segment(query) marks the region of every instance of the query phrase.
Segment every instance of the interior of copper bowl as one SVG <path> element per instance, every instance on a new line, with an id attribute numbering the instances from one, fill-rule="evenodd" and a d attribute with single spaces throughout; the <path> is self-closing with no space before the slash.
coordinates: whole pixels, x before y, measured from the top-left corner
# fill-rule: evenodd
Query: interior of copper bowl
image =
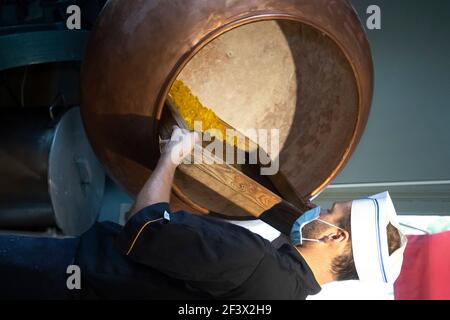
<path id="1" fill-rule="evenodd" d="M 333 40 L 313 27 L 294 21 L 269 20 L 247 24 L 228 31 L 207 44 L 187 63 L 178 76 L 206 106 L 210 108 L 221 118 L 234 127 L 244 130 L 249 128 L 260 129 L 280 129 L 280 152 L 269 152 L 272 160 L 279 160 L 280 172 L 288 181 L 299 197 L 308 198 L 320 191 L 324 183 L 336 172 L 352 140 L 358 115 L 358 93 L 354 73 L 344 54 Z M 195 203 L 214 212 L 233 217 L 248 216 L 244 209 L 238 207 L 190 178 L 178 172 L 176 182 L 186 197 Z"/>

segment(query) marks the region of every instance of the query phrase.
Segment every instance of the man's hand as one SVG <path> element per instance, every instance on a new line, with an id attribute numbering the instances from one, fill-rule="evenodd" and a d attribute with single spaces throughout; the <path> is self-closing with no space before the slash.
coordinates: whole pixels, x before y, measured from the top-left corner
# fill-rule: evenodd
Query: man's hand
<path id="1" fill-rule="evenodd" d="M 182 163 L 183 159 L 187 157 L 192 151 L 196 143 L 200 141 L 200 135 L 196 132 L 191 132 L 187 130 L 174 126 L 171 138 L 166 144 L 163 148 L 162 152 L 162 156 L 170 158 L 172 163 L 177 166 Z"/>
<path id="2" fill-rule="evenodd" d="M 170 139 L 163 148 L 162 153 L 157 165 L 152 174 L 139 193 L 137 197 L 136 201 L 127 218 L 129 219 L 135 214 L 142 209 L 153 204 L 164 202 L 169 203 L 170 199 L 171 189 L 175 172 L 177 166 L 182 163 L 183 159 L 190 154 L 194 147 L 196 142 L 200 141 L 200 134 L 183 130 L 178 127 L 174 126 L 174 130 Z"/>

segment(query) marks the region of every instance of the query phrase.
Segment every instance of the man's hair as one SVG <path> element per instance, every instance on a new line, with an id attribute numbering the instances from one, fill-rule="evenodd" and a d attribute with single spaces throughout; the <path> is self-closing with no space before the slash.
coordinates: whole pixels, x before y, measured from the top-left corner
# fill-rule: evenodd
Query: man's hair
<path id="1" fill-rule="evenodd" d="M 345 280 L 359 280 L 355 265 L 352 251 L 351 226 L 351 215 L 352 214 L 348 213 L 339 221 L 338 226 L 345 230 L 349 233 L 349 240 L 347 245 L 343 254 L 335 258 L 332 264 L 332 273 L 336 275 L 338 281 Z M 393 225 L 389 223 L 387 227 L 388 249 L 390 255 L 399 248 L 401 243 L 399 234 L 397 230 Z"/>

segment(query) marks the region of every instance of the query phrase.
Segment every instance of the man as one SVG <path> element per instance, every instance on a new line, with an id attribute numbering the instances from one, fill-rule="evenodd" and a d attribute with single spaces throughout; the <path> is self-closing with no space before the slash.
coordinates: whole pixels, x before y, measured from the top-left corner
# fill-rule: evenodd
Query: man
<path id="1" fill-rule="evenodd" d="M 351 279 L 371 280 L 386 282 L 395 280 L 400 269 L 405 242 L 404 238 L 396 228 L 395 212 L 387 193 L 378 198 L 336 204 L 329 210 L 313 209 L 298 219 L 292 229 L 291 238 L 292 244 L 286 243 L 276 250 L 268 241 L 244 228 L 212 218 L 197 216 L 185 212 L 171 213 L 169 206 L 171 187 L 176 167 L 192 151 L 197 135 L 175 127 L 171 140 L 166 146 L 153 173 L 140 192 L 123 228 L 115 223 L 98 223 L 78 239 L 41 240 L 38 248 L 35 240 L 3 237 L 0 241 L 0 248 L 7 248 L 9 240 L 14 239 L 13 249 L 0 250 L 0 279 L 2 285 L 0 296 L 6 297 L 74 298 L 87 299 L 105 298 L 130 299 L 303 299 L 320 291 L 320 286 L 331 281 Z M 67 290 L 65 272 L 69 263 L 78 266 L 81 273 L 81 289 Z M 26 256 L 36 268 L 30 267 L 30 262 L 17 258 Z"/>

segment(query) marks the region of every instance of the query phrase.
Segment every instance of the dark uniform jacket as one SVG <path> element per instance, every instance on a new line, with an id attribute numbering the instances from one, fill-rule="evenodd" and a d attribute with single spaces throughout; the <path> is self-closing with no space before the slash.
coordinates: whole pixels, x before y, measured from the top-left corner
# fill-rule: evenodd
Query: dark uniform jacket
<path id="1" fill-rule="evenodd" d="M 168 203 L 160 203 L 148 207 L 135 214 L 124 227 L 111 223 L 98 223 L 81 237 L 75 262 L 80 266 L 82 273 L 82 290 L 77 292 L 78 298 L 147 299 L 301 299 L 319 292 L 320 288 L 307 264 L 295 248 L 287 243 L 276 250 L 270 242 L 242 227 L 212 218 L 193 215 L 185 212 L 169 213 Z"/>

